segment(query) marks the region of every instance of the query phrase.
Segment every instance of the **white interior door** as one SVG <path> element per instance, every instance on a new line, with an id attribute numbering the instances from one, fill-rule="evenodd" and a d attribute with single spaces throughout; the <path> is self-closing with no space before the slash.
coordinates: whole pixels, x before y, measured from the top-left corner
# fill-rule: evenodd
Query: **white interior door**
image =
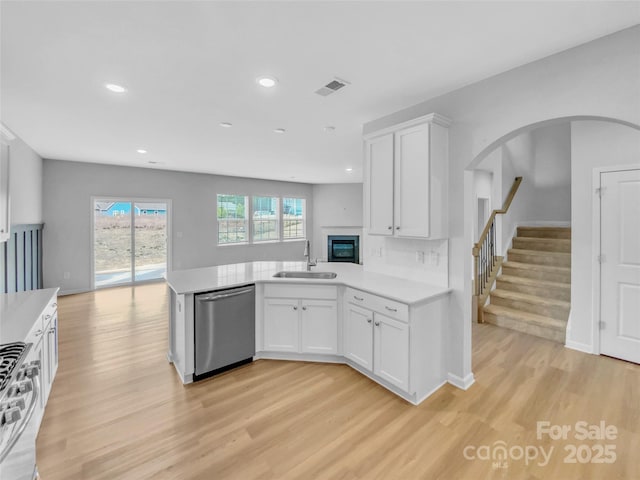
<path id="1" fill-rule="evenodd" d="M 601 199 L 601 253 L 604 257 L 601 269 L 601 324 L 600 352 L 604 354 L 640 364 L 640 169 L 601 173 L 601 186 L 603 193 Z"/>

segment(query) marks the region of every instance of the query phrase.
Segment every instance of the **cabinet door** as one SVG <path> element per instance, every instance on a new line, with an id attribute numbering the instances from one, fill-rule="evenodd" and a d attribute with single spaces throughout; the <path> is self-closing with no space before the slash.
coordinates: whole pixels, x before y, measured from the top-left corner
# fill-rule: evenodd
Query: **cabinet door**
<path id="1" fill-rule="evenodd" d="M 375 313 L 374 316 L 374 356 L 375 360 L 374 369 L 374 373 L 407 392 L 409 388 L 409 328 L 407 324 L 392 319 L 380 314 Z"/>
<path id="2" fill-rule="evenodd" d="M 285 299 L 265 299 L 264 312 L 264 349 L 268 351 L 274 351 L 299 352 L 299 308 L 297 300 Z"/>
<path id="3" fill-rule="evenodd" d="M 9 146 L 4 143 L 0 142 L 0 242 L 3 242 L 9 239 L 10 224 L 9 191 Z"/>
<path id="4" fill-rule="evenodd" d="M 429 123 L 401 130 L 396 133 L 395 146 L 394 215 L 396 236 L 421 237 L 429 237 L 430 184 L 429 131 Z"/>
<path id="5" fill-rule="evenodd" d="M 33 338 L 34 345 L 27 358 L 29 362 L 34 361 L 38 361 L 40 365 L 38 378 L 40 389 L 38 393 L 38 397 L 33 415 L 36 425 L 40 425 L 44 412 L 45 405 L 46 403 L 45 390 L 48 383 L 47 360 L 45 354 L 45 342 L 43 341 L 42 334 L 40 333 Z"/>
<path id="6" fill-rule="evenodd" d="M 326 300 L 301 300 L 302 313 L 301 320 L 301 351 L 305 353 L 337 354 L 338 332 L 337 302 Z"/>
<path id="7" fill-rule="evenodd" d="M 49 394 L 57 371 L 58 363 L 58 317 L 57 312 L 54 312 L 52 316 L 48 330 L 45 333 L 45 338 L 48 343 L 48 390 Z"/>
<path id="8" fill-rule="evenodd" d="M 346 309 L 345 322 L 344 355 L 351 360 L 369 370 L 373 370 L 373 328 L 372 330 L 373 314 L 371 311 L 358 307 L 354 305 L 348 304 Z"/>
<path id="9" fill-rule="evenodd" d="M 366 141 L 365 205 L 366 219 L 366 225 L 369 229 L 369 234 L 386 235 L 393 235 L 393 134 L 388 134 Z"/>

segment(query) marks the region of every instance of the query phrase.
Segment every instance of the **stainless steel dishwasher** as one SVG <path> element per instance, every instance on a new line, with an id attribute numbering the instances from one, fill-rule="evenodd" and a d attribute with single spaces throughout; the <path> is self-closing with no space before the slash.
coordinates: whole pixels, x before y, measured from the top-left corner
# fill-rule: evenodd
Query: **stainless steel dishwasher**
<path id="1" fill-rule="evenodd" d="M 194 381 L 204 378 L 252 361 L 255 354 L 255 285 L 250 285 L 237 288 L 222 290 L 195 295 L 195 370 Z"/>

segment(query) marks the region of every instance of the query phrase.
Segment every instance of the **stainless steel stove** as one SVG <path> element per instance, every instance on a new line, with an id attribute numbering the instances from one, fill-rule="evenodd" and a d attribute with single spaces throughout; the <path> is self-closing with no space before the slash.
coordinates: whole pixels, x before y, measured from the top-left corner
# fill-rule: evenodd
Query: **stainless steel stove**
<path id="1" fill-rule="evenodd" d="M 35 458 L 35 440 L 37 432 L 37 426 L 33 414 L 37 404 L 40 388 L 38 375 L 40 366 L 38 361 L 26 362 L 27 356 L 32 345 L 19 342 L 0 345 L 0 478 L 15 480 L 31 480 L 38 477 Z"/>

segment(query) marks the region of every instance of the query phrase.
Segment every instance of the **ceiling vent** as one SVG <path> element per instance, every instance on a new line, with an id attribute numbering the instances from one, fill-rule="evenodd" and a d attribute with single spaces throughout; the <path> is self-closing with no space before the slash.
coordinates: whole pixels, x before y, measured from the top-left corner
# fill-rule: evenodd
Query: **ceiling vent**
<path id="1" fill-rule="evenodd" d="M 327 84 L 314 92 L 321 96 L 327 96 L 337 91 L 345 86 L 351 84 L 347 81 L 335 77 L 332 81 Z"/>

